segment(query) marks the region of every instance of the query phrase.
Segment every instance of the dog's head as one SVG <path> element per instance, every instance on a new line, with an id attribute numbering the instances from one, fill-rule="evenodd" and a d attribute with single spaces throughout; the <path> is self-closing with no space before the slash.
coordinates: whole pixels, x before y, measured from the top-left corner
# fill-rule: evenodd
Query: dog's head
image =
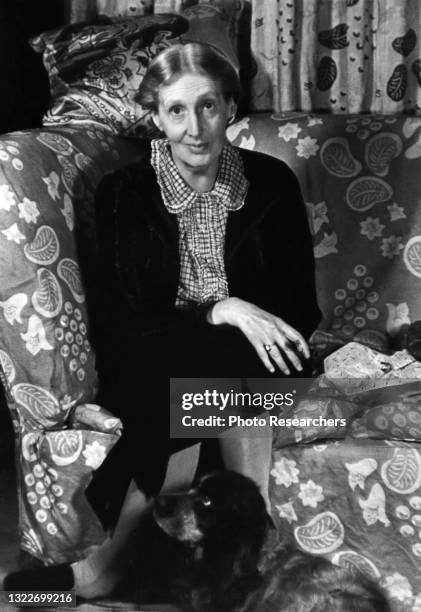
<path id="1" fill-rule="evenodd" d="M 194 545 L 198 543 L 219 549 L 234 548 L 240 544 L 256 542 L 256 546 L 261 546 L 268 528 L 271 524 L 262 495 L 253 480 L 234 472 L 226 471 L 208 475 L 201 479 L 197 487 L 183 494 L 164 495 L 157 498 L 154 510 L 154 517 L 159 526 L 171 537 L 188 544 Z"/>
<path id="2" fill-rule="evenodd" d="M 164 495 L 157 498 L 154 509 L 154 520 L 173 542 L 181 543 L 180 550 L 179 574 L 174 591 L 177 599 L 188 610 L 204 612 L 233 612 L 239 609 L 250 590 L 255 588 L 260 579 L 259 562 L 270 529 L 273 525 L 258 487 L 252 480 L 234 472 L 226 471 L 211 474 L 201 479 L 197 487 L 184 494 Z"/>

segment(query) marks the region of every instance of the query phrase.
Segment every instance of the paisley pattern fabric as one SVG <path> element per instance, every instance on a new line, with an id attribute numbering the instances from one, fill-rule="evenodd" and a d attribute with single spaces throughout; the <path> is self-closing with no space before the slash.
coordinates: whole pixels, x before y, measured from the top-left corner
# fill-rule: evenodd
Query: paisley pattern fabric
<path id="1" fill-rule="evenodd" d="M 406 111 L 419 114 L 421 109 L 421 71 L 420 32 L 421 16 L 418 0 L 323 0 L 279 0 L 275 2 L 252 1 L 251 44 L 256 66 L 252 84 L 251 108 L 255 110 L 296 111 L 327 111 L 335 113 L 378 112 L 389 113 Z"/>
<path id="2" fill-rule="evenodd" d="M 394 612 L 419 612 L 421 603 L 421 449 L 419 444 L 368 440 L 345 440 L 296 445 L 280 448 L 274 447 L 270 482 L 273 517 L 282 534 L 288 534 L 298 547 L 309 553 L 326 557 L 340 565 L 356 567 L 366 575 L 378 581 L 386 589 Z"/>
<path id="3" fill-rule="evenodd" d="M 15 428 L 19 487 L 21 548 L 48 563 L 72 561 L 85 555 L 89 547 L 100 542 L 104 534 L 83 493 L 93 471 L 99 467 L 121 431 L 120 421 L 93 404 L 96 382 L 93 353 L 90 346 L 84 287 L 89 288 L 94 232 L 92 226 L 92 193 L 102 175 L 143 155 L 140 142 L 119 138 L 93 125 L 83 131 L 69 127 L 16 133 L 0 137 L 0 356 L 3 380 Z M 420 317 L 419 243 L 421 234 L 419 170 L 421 120 L 387 116 L 359 117 L 297 115 L 247 117 L 228 129 L 229 138 L 241 147 L 258 149 L 284 159 L 298 175 L 307 205 L 314 242 L 318 291 L 324 319 L 312 342 L 322 352 L 354 339 L 380 347 L 398 341 L 405 324 Z M 344 441 L 317 437 L 286 439 L 275 433 L 271 486 L 274 515 L 281 529 L 306 550 L 357 566 L 380 580 L 394 599 L 396 611 L 420 610 L 421 459 L 418 442 L 404 442 L 419 425 L 413 403 L 397 397 L 395 402 L 376 404 L 376 410 L 362 416 Z M 329 403 L 324 414 L 337 416 L 338 406 Z"/>
<path id="4" fill-rule="evenodd" d="M 151 15 L 145 6 L 140 17 L 136 5 L 123 12 L 116 2 L 105 2 L 106 13 L 114 17 L 97 17 L 95 6 L 86 5 L 90 21 L 74 24 L 41 34 L 31 41 L 33 48 L 43 55 L 43 61 L 49 75 L 51 94 L 50 108 L 43 118 L 43 125 L 50 126 L 66 125 L 87 126 L 94 124 L 117 135 L 134 134 L 140 137 L 157 133 L 151 118 L 151 113 L 136 102 L 135 98 L 143 78 L 153 58 L 170 45 L 182 42 L 204 42 L 212 45 L 220 51 L 238 68 L 237 49 L 237 25 L 243 2 L 236 0 L 227 4 L 215 1 L 211 2 L 201 2 L 182 11 L 180 15 L 163 14 Z"/>
<path id="5" fill-rule="evenodd" d="M 88 403 L 95 397 L 97 382 L 94 357 L 89 337 L 85 294 L 79 262 L 81 252 L 89 259 L 93 242 L 92 212 L 93 192 L 102 175 L 140 155 L 141 146 L 111 136 L 108 132 L 93 127 L 85 131 L 67 129 L 18 132 L 2 136 L 0 141 L 0 358 L 2 379 L 15 430 L 20 508 L 21 548 L 50 564 L 81 557 L 88 547 L 100 541 L 104 534 L 98 521 L 84 498 L 83 492 L 93 470 L 99 466 L 116 440 L 121 428 L 119 420 Z"/>
<path id="6" fill-rule="evenodd" d="M 72 0 L 69 13 L 69 22 L 74 23 L 96 19 L 100 15 L 105 15 L 111 17 L 129 17 L 176 13 L 181 14 L 190 21 L 194 21 L 194 29 L 202 31 L 203 41 L 214 45 L 222 51 L 227 51 L 227 46 L 237 53 L 237 44 L 240 33 L 240 23 L 245 2 L 244 0 Z"/>
<path id="7" fill-rule="evenodd" d="M 421 318 L 419 260 L 421 237 L 421 184 L 419 180 L 419 163 L 421 155 L 421 119 L 387 115 L 353 116 L 316 115 L 293 113 L 245 117 L 227 130 L 233 144 L 268 153 L 286 161 L 298 176 L 307 207 L 316 261 L 316 283 L 323 320 L 312 339 L 314 351 L 322 357 L 352 340 L 381 350 L 401 345 L 403 332 L 409 323 Z M 421 521 L 421 465 L 419 397 L 403 388 L 393 394 L 387 389 L 372 389 L 351 400 L 348 389 L 336 389 L 321 378 L 314 383 L 314 395 L 301 402 L 285 417 L 347 418 L 347 427 L 318 427 L 277 428 L 274 433 L 273 462 L 270 482 L 273 516 L 283 534 L 288 534 L 302 550 L 326 556 L 337 563 L 357 566 L 365 573 L 379 580 L 390 594 L 394 612 L 419 612 L 421 608 L 421 545 L 419 525 Z M 407 358 L 408 378 L 419 378 L 419 366 Z M 388 381 L 377 374 L 375 383 L 386 388 Z M 374 355 L 368 350 L 367 362 L 373 369 Z"/>
<path id="8" fill-rule="evenodd" d="M 296 419 L 293 428 L 281 426 L 274 431 L 274 445 L 279 448 L 298 443 L 305 443 L 329 439 L 343 439 L 348 438 L 361 439 L 365 438 L 387 440 L 411 441 L 421 442 L 421 417 L 418 406 L 421 393 L 421 366 L 418 370 L 418 378 L 407 381 L 401 378 L 380 378 L 370 381 L 378 386 L 370 391 L 360 391 L 368 383 L 368 379 L 332 379 L 324 375 L 317 377 L 299 402 L 282 412 L 282 419 Z M 346 350 L 351 343 L 339 351 Z"/>
<path id="9" fill-rule="evenodd" d="M 49 110 L 43 118 L 43 125 L 93 124 L 117 134 L 135 133 L 144 135 L 151 127 L 150 112 L 142 108 L 134 99 L 151 60 L 161 51 L 178 40 L 177 36 L 187 29 L 189 23 L 182 17 L 163 15 L 142 17 L 106 19 L 95 24 L 87 23 L 61 28 L 41 34 L 31 41 L 33 48 L 43 55 L 43 61 L 49 75 L 52 102 Z"/>
<path id="10" fill-rule="evenodd" d="M 402 341 L 402 335 L 409 323 L 421 318 L 421 207 L 421 184 L 419 180 L 419 165 L 421 154 L 421 118 L 383 115 L 359 116 L 295 114 L 255 115 L 246 117 L 228 129 L 228 137 L 239 146 L 265 152 L 284 160 L 298 176 L 307 208 L 310 227 L 313 235 L 319 305 L 323 315 L 323 321 L 313 337 L 313 344 L 321 354 L 354 339 L 377 348 L 396 348 Z"/>

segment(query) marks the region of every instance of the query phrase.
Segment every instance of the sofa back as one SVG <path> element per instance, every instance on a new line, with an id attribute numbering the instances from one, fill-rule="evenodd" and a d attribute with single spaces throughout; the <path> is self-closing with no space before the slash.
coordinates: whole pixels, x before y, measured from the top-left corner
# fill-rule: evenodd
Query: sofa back
<path id="1" fill-rule="evenodd" d="M 323 316 L 319 330 L 313 337 L 314 346 L 322 350 L 354 339 L 377 348 L 394 348 L 402 343 L 403 334 L 409 323 L 421 318 L 421 118 L 389 115 L 378 116 L 322 115 L 295 113 L 288 115 L 252 115 L 229 127 L 228 134 L 234 144 L 267 153 L 283 160 L 294 170 L 300 181 L 314 243 L 318 297 Z"/>

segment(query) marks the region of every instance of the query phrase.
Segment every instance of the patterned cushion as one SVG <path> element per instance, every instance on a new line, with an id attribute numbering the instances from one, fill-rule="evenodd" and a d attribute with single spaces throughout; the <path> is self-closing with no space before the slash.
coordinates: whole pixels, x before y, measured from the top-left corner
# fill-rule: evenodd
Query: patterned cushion
<path id="1" fill-rule="evenodd" d="M 31 43 L 34 49 L 43 54 L 43 60 L 49 74 L 52 100 L 51 107 L 44 117 L 43 125 L 84 124 L 96 124 L 118 134 L 134 134 L 144 136 L 154 132 L 150 113 L 133 100 L 151 60 L 163 49 L 177 42 L 200 42 L 211 44 L 223 53 L 238 68 L 236 49 L 236 23 L 242 7 L 242 2 L 235 1 L 227 4 L 202 2 L 185 10 L 181 15 L 161 15 L 120 18 L 100 18 L 96 24 L 81 23 L 72 25 L 39 35 Z"/>
<path id="2" fill-rule="evenodd" d="M 323 375 L 315 380 L 299 400 L 290 407 L 282 410 L 280 417 L 279 426 L 274 428 L 274 447 L 280 448 L 299 443 L 308 443 L 316 440 L 337 439 L 344 439 L 350 431 L 353 420 L 361 413 L 362 407 L 334 385 L 335 381 L 331 381 Z"/>
<path id="3" fill-rule="evenodd" d="M 309 391 L 293 406 L 283 411 L 280 417 L 284 420 L 274 431 L 274 446 L 279 449 L 298 443 L 307 443 L 332 439 L 366 438 L 384 440 L 421 441 L 421 416 L 419 412 L 419 400 L 421 393 L 421 379 L 404 382 L 404 379 L 395 379 L 395 385 L 350 395 L 347 391 L 347 386 L 354 388 L 357 379 L 332 379 L 322 376 L 313 382 Z M 383 386 L 387 383 L 387 379 L 383 379 Z M 364 378 L 358 382 L 365 382 Z"/>
<path id="4" fill-rule="evenodd" d="M 35 50 L 43 53 L 43 60 L 49 74 L 52 99 L 51 108 L 44 117 L 44 125 L 83 124 L 96 124 L 101 127 L 105 127 L 116 134 L 145 133 L 145 126 L 149 126 L 150 114 L 133 100 L 151 60 L 162 50 L 170 45 L 187 27 L 187 21 L 179 16 L 157 15 L 122 19 L 103 19 L 95 25 L 85 23 L 72 25 L 42 34 L 31 41 Z"/>

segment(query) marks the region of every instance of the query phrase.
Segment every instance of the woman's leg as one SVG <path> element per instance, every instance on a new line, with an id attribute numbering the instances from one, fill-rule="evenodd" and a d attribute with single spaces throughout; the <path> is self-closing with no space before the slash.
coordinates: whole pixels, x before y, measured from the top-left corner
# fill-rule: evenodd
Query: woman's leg
<path id="1" fill-rule="evenodd" d="M 266 418 L 266 425 L 257 427 L 231 427 L 218 436 L 221 455 L 225 468 L 238 472 L 253 479 L 259 487 L 270 513 L 270 505 L 268 488 L 272 446 L 272 430 Z M 204 375 L 225 378 L 240 377 L 245 381 L 249 378 L 260 378 L 269 379 L 273 377 L 266 369 L 260 361 L 254 349 L 242 332 L 235 328 L 224 326 L 216 326 L 209 331 L 206 369 Z M 237 413 L 245 417 L 259 416 L 259 419 L 268 417 L 268 412 L 260 413 L 250 411 L 244 412 Z"/>
<path id="2" fill-rule="evenodd" d="M 77 595 L 87 599 L 108 595 L 117 585 L 124 569 L 121 563 L 121 554 L 124 550 L 126 544 L 139 521 L 151 505 L 152 499 L 145 496 L 132 481 L 124 501 L 121 512 L 114 531 L 99 547 L 86 558 L 71 564 L 74 576 L 74 587 Z"/>
<path id="3" fill-rule="evenodd" d="M 126 557 L 125 552 L 127 544 L 140 521 L 152 504 L 153 500 L 146 497 L 132 480 L 129 488 L 113 534 L 109 537 L 92 553 L 85 559 L 72 564 L 76 594 L 87 599 L 108 595 L 116 586 L 124 571 Z M 176 452 L 170 457 L 164 482 L 162 488 L 162 492 L 175 492 L 189 487 L 194 477 L 198 462 L 200 445 L 195 445 Z"/>
<path id="4" fill-rule="evenodd" d="M 271 514 L 271 506 L 269 496 L 269 479 L 271 462 L 272 442 L 272 429 L 267 419 L 267 426 L 251 427 L 234 427 L 224 431 L 219 437 L 219 443 L 222 458 L 226 469 L 233 470 L 251 478 L 256 482 L 265 501 L 268 512 Z M 259 418 L 267 417 L 267 414 L 260 414 Z"/>
<path id="5" fill-rule="evenodd" d="M 172 454 L 170 457 L 164 482 L 161 491 L 163 493 L 169 493 L 181 491 L 188 489 L 191 485 L 195 475 L 198 464 L 200 452 L 200 443 L 197 443 L 192 446 L 183 449 Z"/>

